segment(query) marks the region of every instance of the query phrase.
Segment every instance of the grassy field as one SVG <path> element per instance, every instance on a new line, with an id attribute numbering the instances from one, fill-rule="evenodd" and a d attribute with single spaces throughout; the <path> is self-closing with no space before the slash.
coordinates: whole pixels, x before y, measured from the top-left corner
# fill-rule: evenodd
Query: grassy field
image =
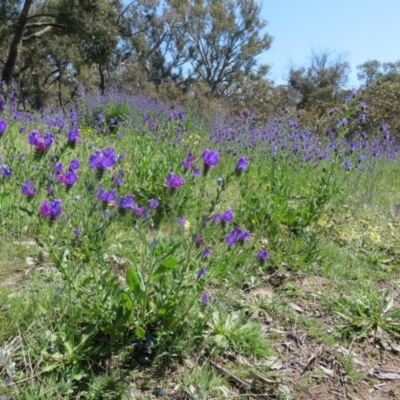
<path id="1" fill-rule="evenodd" d="M 326 117 L 327 136 L 318 138 L 311 130 L 299 129 L 299 116 L 286 111 L 281 118 L 265 123 L 249 112 L 233 118 L 219 112 L 204 119 L 194 112 L 137 96 L 116 95 L 106 99 L 88 95 L 64 113 L 54 109 L 36 113 L 19 112 L 11 103 L 0 116 L 0 168 L 1 248 L 0 273 L 0 399 L 273 399 L 400 399 L 400 323 L 399 166 L 397 145 L 384 124 L 365 134 L 356 115 L 357 97 Z"/>

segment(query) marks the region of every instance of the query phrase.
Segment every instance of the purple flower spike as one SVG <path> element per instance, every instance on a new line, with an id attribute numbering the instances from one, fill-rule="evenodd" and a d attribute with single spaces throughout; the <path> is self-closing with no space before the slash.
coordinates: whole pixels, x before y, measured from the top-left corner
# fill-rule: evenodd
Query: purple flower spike
<path id="1" fill-rule="evenodd" d="M 209 295 L 206 291 L 205 293 L 203 293 L 201 297 L 201 301 L 203 306 L 207 306 L 209 302 Z"/>
<path id="2" fill-rule="evenodd" d="M 209 170 L 208 169 L 213 167 L 219 163 L 220 159 L 219 154 L 217 150 L 211 150 L 208 149 L 204 150 L 201 157 L 202 157 L 203 163 L 205 170 Z"/>
<path id="3" fill-rule="evenodd" d="M 185 181 L 183 176 L 175 176 L 174 173 L 170 172 L 167 177 L 166 184 L 170 189 L 174 190 L 182 186 Z"/>
<path id="4" fill-rule="evenodd" d="M 248 167 L 249 162 L 247 157 L 243 156 L 242 158 L 241 156 L 236 165 L 236 170 L 237 172 L 241 172 L 245 171 Z"/>
<path id="5" fill-rule="evenodd" d="M 50 202 L 44 201 L 42 201 L 40 209 L 40 214 L 42 218 L 46 218 L 48 217 L 53 220 L 54 220 L 59 216 L 61 215 L 62 211 L 62 201 L 59 199 L 54 199 Z"/>
<path id="6" fill-rule="evenodd" d="M 202 254 L 202 258 L 204 259 L 209 257 L 211 254 L 211 250 L 208 248 L 210 247 L 206 247 Z"/>
<path id="7" fill-rule="evenodd" d="M 77 175 L 75 171 L 68 171 L 65 176 L 65 183 L 67 187 L 71 187 L 76 183 L 77 179 Z"/>
<path id="8" fill-rule="evenodd" d="M 7 127 L 7 122 L 4 120 L 0 120 L 0 135 L 4 134 L 5 131 Z"/>
<path id="9" fill-rule="evenodd" d="M 202 267 L 198 273 L 198 279 L 199 279 L 206 275 L 206 270 L 203 266 L 203 269 Z"/>
<path id="10" fill-rule="evenodd" d="M 42 139 L 38 131 L 34 130 L 32 130 L 28 137 L 28 143 L 35 147 L 37 152 L 39 153 L 43 153 L 44 151 L 49 149 L 53 141 L 53 136 L 51 133 L 47 133 Z"/>
<path id="11" fill-rule="evenodd" d="M 78 159 L 73 159 L 70 164 L 69 170 L 72 171 L 77 171 L 80 167 L 80 163 Z"/>
<path id="12" fill-rule="evenodd" d="M 266 250 L 259 250 L 256 257 L 258 261 L 263 262 L 269 258 L 269 252 Z"/>
<path id="13" fill-rule="evenodd" d="M 3 178 L 7 178 L 7 179 L 11 178 L 12 171 L 10 167 L 6 165 L 2 165 L 1 167 L 2 175 Z"/>
<path id="14" fill-rule="evenodd" d="M 103 172 L 106 169 L 111 169 L 116 165 L 117 161 L 117 157 L 114 148 L 108 148 L 103 151 L 99 149 L 92 154 L 89 159 L 89 164 L 90 168 L 95 169 L 99 172 Z"/>
<path id="15" fill-rule="evenodd" d="M 219 223 L 222 219 L 223 217 L 221 213 L 216 213 L 214 216 L 212 221 L 214 221 L 212 222 L 216 224 Z"/>
<path id="16" fill-rule="evenodd" d="M 226 223 L 231 222 L 233 219 L 234 215 L 232 210 L 226 210 L 222 216 L 222 221 Z"/>
<path id="17" fill-rule="evenodd" d="M 102 201 L 104 205 L 107 205 L 111 207 L 114 206 L 117 198 L 116 192 L 113 190 L 107 191 L 103 189 L 99 189 L 97 192 L 97 198 Z"/>
<path id="18" fill-rule="evenodd" d="M 31 198 L 34 197 L 37 193 L 38 189 L 36 187 L 32 188 L 33 183 L 34 182 L 30 179 L 23 184 L 21 191 L 23 195 L 29 197 L 27 198 Z"/>
<path id="19" fill-rule="evenodd" d="M 150 209 L 155 210 L 159 207 L 159 203 L 158 201 L 154 199 L 150 199 L 149 201 L 149 205 Z"/>
<path id="20" fill-rule="evenodd" d="M 73 145 L 75 145 L 80 138 L 81 138 L 79 133 L 76 127 L 73 130 L 67 133 L 67 138 L 68 144 Z"/>
<path id="21" fill-rule="evenodd" d="M 132 209 L 132 210 L 136 207 L 137 207 L 133 199 L 133 195 L 131 194 L 130 194 L 127 196 L 122 197 L 119 203 L 119 210 L 120 210 L 124 211 L 128 209 Z"/>
<path id="22" fill-rule="evenodd" d="M 203 244 L 204 242 L 204 238 L 202 236 L 198 235 L 197 235 L 195 239 L 196 246 L 199 246 Z"/>
<path id="23" fill-rule="evenodd" d="M 59 173 L 62 173 L 63 171 L 63 164 L 61 162 L 57 162 L 54 167 L 54 170 Z"/>

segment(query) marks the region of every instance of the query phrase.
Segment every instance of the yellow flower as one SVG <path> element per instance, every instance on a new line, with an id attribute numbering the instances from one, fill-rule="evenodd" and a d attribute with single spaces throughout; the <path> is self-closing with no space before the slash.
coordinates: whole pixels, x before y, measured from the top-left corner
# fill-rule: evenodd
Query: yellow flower
<path id="1" fill-rule="evenodd" d="M 190 231 L 190 226 L 191 226 L 189 221 L 186 220 L 184 224 L 184 229 L 185 233 L 189 233 Z"/>

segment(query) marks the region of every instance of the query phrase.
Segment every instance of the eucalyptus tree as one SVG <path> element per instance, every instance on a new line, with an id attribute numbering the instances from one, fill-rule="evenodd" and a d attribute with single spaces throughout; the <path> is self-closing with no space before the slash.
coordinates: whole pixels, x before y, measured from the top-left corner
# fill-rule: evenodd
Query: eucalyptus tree
<path id="1" fill-rule="evenodd" d="M 177 18 L 176 33 L 176 42 L 181 46 L 184 57 L 187 61 L 187 71 L 190 78 L 196 81 L 203 81 L 208 85 L 212 96 L 224 94 L 239 76 L 250 75 L 257 67 L 257 57 L 265 51 L 269 49 L 273 38 L 267 33 L 263 31 L 267 22 L 260 17 L 261 7 L 255 0 L 166 0 L 166 9 Z"/>

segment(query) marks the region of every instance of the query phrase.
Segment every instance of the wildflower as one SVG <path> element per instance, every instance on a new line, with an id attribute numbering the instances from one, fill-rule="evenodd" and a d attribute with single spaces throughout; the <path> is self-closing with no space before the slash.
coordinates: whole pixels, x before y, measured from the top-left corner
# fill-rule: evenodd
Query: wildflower
<path id="1" fill-rule="evenodd" d="M 90 157 L 89 160 L 89 164 L 90 168 L 95 169 L 101 173 L 106 169 L 110 169 L 114 167 L 117 162 L 116 154 L 114 148 L 107 148 L 104 150 L 97 149 Z"/>
<path id="2" fill-rule="evenodd" d="M 54 199 L 50 202 L 44 201 L 42 201 L 40 209 L 40 213 L 42 218 L 44 218 L 48 217 L 53 220 L 54 220 L 59 216 L 61 215 L 62 211 L 62 201 L 59 199 Z"/>
<path id="3" fill-rule="evenodd" d="M 206 292 L 204 292 L 201 297 L 201 301 L 203 306 L 207 306 L 209 302 L 209 294 Z"/>
<path id="4" fill-rule="evenodd" d="M 23 184 L 21 191 L 23 195 L 29 197 L 27 198 L 31 198 L 34 197 L 37 193 L 38 189 L 36 187 L 32 188 L 33 183 L 34 182 L 30 179 Z"/>
<path id="5" fill-rule="evenodd" d="M 219 186 L 221 186 L 223 182 L 223 178 L 221 177 L 217 179 L 216 184 Z"/>
<path id="6" fill-rule="evenodd" d="M 67 133 L 67 138 L 68 144 L 73 145 L 75 145 L 78 140 L 80 139 L 80 135 L 77 128 L 75 127 L 74 129 Z"/>
<path id="7" fill-rule="evenodd" d="M 185 181 L 183 176 L 175 176 L 175 174 L 171 172 L 170 172 L 167 177 L 166 182 L 167 187 L 168 187 L 172 190 L 174 190 L 182 186 Z"/>
<path id="8" fill-rule="evenodd" d="M 222 221 L 226 223 L 227 223 L 233 220 L 233 211 L 231 210 L 226 210 L 222 216 Z"/>
<path id="9" fill-rule="evenodd" d="M 197 278 L 199 279 L 206 275 L 206 270 L 203 266 L 203 268 L 201 268 L 199 272 L 198 271 L 198 275 Z"/>
<path id="10" fill-rule="evenodd" d="M 236 165 L 235 171 L 240 173 L 244 171 L 248 168 L 248 158 L 244 156 L 241 156 Z"/>
<path id="11" fill-rule="evenodd" d="M 220 159 L 219 154 L 217 150 L 211 150 L 207 149 L 205 150 L 204 150 L 201 157 L 202 157 L 204 167 L 206 171 L 210 168 L 213 167 L 219 163 Z"/>
<path id="12" fill-rule="evenodd" d="M 197 235 L 195 239 L 195 242 L 196 246 L 199 246 L 203 244 L 204 243 L 204 239 L 201 235 Z"/>
<path id="13" fill-rule="evenodd" d="M 400 213 L 400 203 L 396 203 L 395 206 L 395 215 L 399 215 Z"/>
<path id="14" fill-rule="evenodd" d="M 200 175 L 200 170 L 201 169 L 197 168 L 193 171 L 192 176 L 195 177 L 199 177 Z"/>
<path id="15" fill-rule="evenodd" d="M 149 203 L 149 205 L 150 209 L 155 210 L 159 207 L 159 203 L 158 201 L 154 199 L 150 199 L 148 203 Z"/>
<path id="16" fill-rule="evenodd" d="M 63 164 L 61 162 L 57 162 L 54 167 L 54 170 L 59 173 L 62 173 L 63 171 Z"/>
<path id="17" fill-rule="evenodd" d="M 208 258 L 211 254 L 211 249 L 210 251 L 209 247 L 206 247 L 202 254 L 202 258 L 204 259 Z"/>
<path id="18" fill-rule="evenodd" d="M 7 178 L 7 179 L 11 178 L 11 175 L 12 171 L 10 167 L 6 165 L 1 165 L 2 175 L 3 178 Z"/>
<path id="19" fill-rule="evenodd" d="M 73 234 L 77 237 L 81 236 L 80 235 L 80 230 L 76 228 L 76 229 L 73 230 Z"/>
<path id="20" fill-rule="evenodd" d="M 65 185 L 69 188 L 73 186 L 76 183 L 77 179 L 77 175 L 75 171 L 69 171 L 65 174 L 61 174 L 58 176 L 58 180 L 60 184 L 64 184 Z"/>
<path id="21" fill-rule="evenodd" d="M 361 109 L 362 110 L 366 109 L 367 108 L 367 104 L 365 102 L 361 102 L 359 105 L 359 106 Z"/>
<path id="22" fill-rule="evenodd" d="M 117 198 L 116 192 L 113 190 L 107 191 L 101 188 L 97 192 L 97 198 L 102 201 L 104 205 L 107 205 L 111 207 L 114 206 Z"/>
<path id="23" fill-rule="evenodd" d="M 259 250 L 256 257 L 258 261 L 263 262 L 267 259 L 269 258 L 269 252 L 266 250 Z"/>
<path id="24" fill-rule="evenodd" d="M 80 164 L 79 160 L 75 158 L 75 159 L 72 160 L 70 164 L 69 170 L 72 171 L 76 171 L 80 168 Z"/>
<path id="25" fill-rule="evenodd" d="M 7 127 L 7 122 L 4 120 L 0 120 L 0 135 L 4 134 L 5 131 Z"/>
<path id="26" fill-rule="evenodd" d="M 136 205 L 136 204 L 133 199 L 133 195 L 131 194 L 127 195 L 129 196 L 125 196 L 120 199 L 119 206 L 119 210 L 124 211 L 130 208 L 133 210 Z"/>
<path id="27" fill-rule="evenodd" d="M 46 150 L 48 150 L 53 142 L 53 136 L 49 131 L 42 139 L 38 131 L 34 130 L 33 129 L 28 137 L 28 143 L 36 147 L 36 151 L 39 153 L 43 153 Z"/>
<path id="28" fill-rule="evenodd" d="M 214 216 L 212 221 L 214 222 L 212 223 L 216 223 L 215 224 L 221 221 L 222 219 L 222 214 L 220 213 L 216 213 Z"/>
<path id="29" fill-rule="evenodd" d="M 113 176 L 113 184 L 117 186 L 122 186 L 124 183 L 124 179 L 119 177 L 118 174 L 114 173 Z"/>
<path id="30" fill-rule="evenodd" d="M 248 231 L 244 232 L 239 227 L 235 227 L 229 235 L 227 236 L 226 241 L 229 247 L 233 245 L 238 241 L 242 242 L 246 241 L 250 239 L 250 234 Z"/>

